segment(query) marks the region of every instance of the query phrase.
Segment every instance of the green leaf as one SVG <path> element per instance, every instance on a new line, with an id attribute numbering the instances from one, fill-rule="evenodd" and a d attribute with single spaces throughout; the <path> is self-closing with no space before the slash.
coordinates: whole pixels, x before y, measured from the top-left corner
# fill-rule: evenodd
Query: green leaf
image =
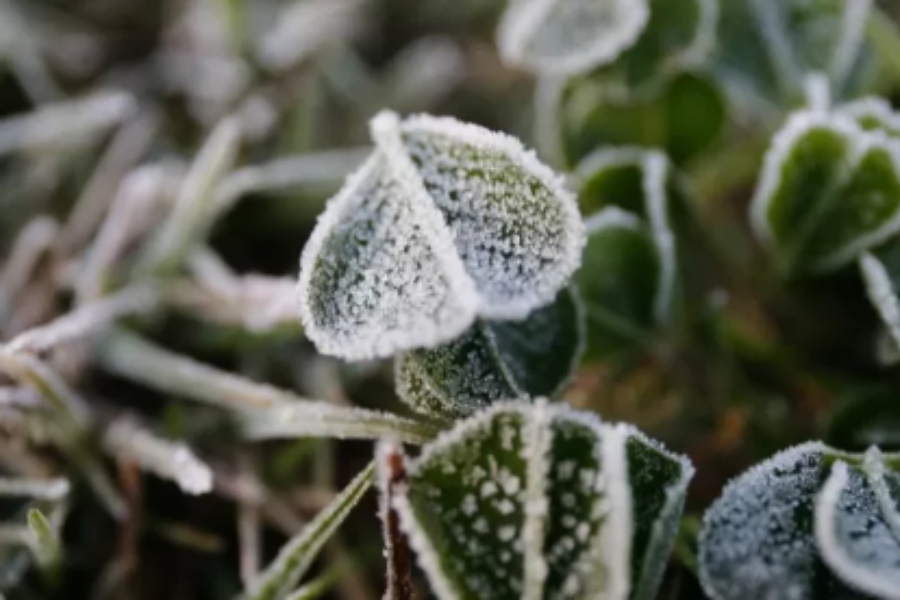
<path id="1" fill-rule="evenodd" d="M 694 474 L 694 466 L 684 457 L 670 453 L 658 443 L 648 438 L 635 429 L 630 429 L 626 445 L 634 527 L 632 547 L 632 600 L 652 600 L 656 598 L 679 527 L 688 485 Z"/>
<path id="2" fill-rule="evenodd" d="M 645 342 L 652 333 L 670 322 L 675 298 L 677 248 L 670 225 L 669 162 L 658 152 L 633 149 L 616 149 L 594 153 L 579 165 L 575 177 L 583 212 L 590 214 L 585 223 L 588 235 L 582 267 L 576 275 L 585 307 L 588 336 L 588 358 L 594 358 L 622 348 Z"/>
<path id="3" fill-rule="evenodd" d="M 898 496 L 892 496 L 890 492 L 900 490 L 900 475 L 886 472 L 879 452 L 874 448 L 866 455 L 863 468 L 851 466 L 842 461 L 836 461 L 817 501 L 815 524 L 816 539 L 825 562 L 848 586 L 879 598 L 894 600 L 900 599 L 900 519 L 898 515 Z"/>
<path id="4" fill-rule="evenodd" d="M 513 138 L 450 119 L 420 115 L 401 121 L 392 113 L 382 113 L 371 122 L 376 151 L 329 204 L 303 252 L 299 284 L 300 314 L 307 334 L 321 352 L 352 360 L 389 356 L 408 350 L 439 346 L 458 337 L 478 319 L 520 319 L 554 299 L 577 267 L 584 238 L 576 204 L 560 178 Z"/>
<path id="5" fill-rule="evenodd" d="M 790 104 L 802 96 L 802 86 L 807 74 L 818 72 L 826 73 L 834 91 L 844 94 L 864 83 L 869 72 L 866 68 L 869 52 L 864 46 L 864 29 L 871 6 L 871 1 L 846 2 L 842 0 L 743 0 L 721 2 L 721 14 L 717 38 L 719 42 L 716 69 L 737 105 L 753 113 L 777 118 L 777 108 Z"/>
<path id="6" fill-rule="evenodd" d="M 846 558 L 842 553 L 851 553 L 859 561 L 876 570 L 899 555 L 891 553 L 898 540 L 884 537 L 887 522 L 894 517 L 885 512 L 885 504 L 872 502 L 872 493 L 879 494 L 870 477 L 884 474 L 883 456 L 872 450 L 867 457 L 840 452 L 814 441 L 789 449 L 754 467 L 730 483 L 705 515 L 699 542 L 700 578 L 706 593 L 716 600 L 755 598 L 790 598 L 796 600 L 840 600 L 869 598 L 856 578 L 847 576 L 850 571 L 838 563 Z M 854 476 L 850 482 L 849 469 L 866 471 L 865 480 Z M 900 485 L 891 474 L 890 485 L 900 489 Z M 886 457 L 895 465 L 898 456 Z"/>
<path id="7" fill-rule="evenodd" d="M 867 132 L 845 116 L 815 112 L 795 113 L 773 140 L 767 155 L 751 210 L 752 221 L 757 234 L 772 250 L 785 273 L 819 272 L 835 270 L 854 260 L 865 250 L 886 240 L 900 229 L 900 142 L 891 140 L 878 131 Z"/>
<path id="8" fill-rule="evenodd" d="M 404 528 L 436 595 L 443 600 L 462 598 L 627 598 L 633 585 L 637 599 L 653 597 L 672 542 L 673 526 L 679 519 L 684 490 L 692 471 L 686 460 L 669 454 L 628 427 L 605 425 L 590 415 L 542 402 L 497 405 L 464 422 L 426 448 L 421 456 L 408 462 L 408 485 L 393 499 Z M 638 524 L 633 520 L 632 509 L 646 521 Z"/>
<path id="9" fill-rule="evenodd" d="M 714 46 L 720 0 L 651 0 L 649 21 L 635 44 L 622 54 L 613 67 L 630 87 L 650 84 L 685 68 L 701 64 Z"/>
<path id="10" fill-rule="evenodd" d="M 59 564 L 62 557 L 62 544 L 58 529 L 38 508 L 31 508 L 27 515 L 28 527 L 33 536 L 33 549 L 38 564 L 44 569 L 52 569 Z"/>
<path id="11" fill-rule="evenodd" d="M 575 79 L 557 92 L 560 96 L 555 105 L 551 104 L 544 110 L 555 110 L 559 112 L 557 127 L 562 138 L 563 151 L 569 163 L 576 163 L 593 151 L 608 145 L 632 145 L 665 150 L 677 164 L 687 163 L 708 149 L 720 135 L 726 122 L 727 112 L 725 99 L 715 83 L 708 76 L 692 72 L 681 72 L 666 80 L 658 89 L 639 97 L 619 93 L 600 77 Z"/>
<path id="12" fill-rule="evenodd" d="M 247 590 L 244 596 L 250 600 L 279 600 L 284 598 L 295 588 L 302 577 L 309 569 L 318 554 L 350 512 L 359 502 L 374 481 L 375 464 L 372 463 L 358 475 L 306 527 L 284 545 L 276 558 Z"/>
<path id="13" fill-rule="evenodd" d="M 583 347 L 584 330 L 582 310 L 575 290 L 567 289 L 561 293 L 552 305 L 537 310 L 522 321 L 479 321 L 457 340 L 439 348 L 409 352 L 398 358 L 396 368 L 396 390 L 401 399 L 416 410 L 426 415 L 452 418 L 465 417 L 500 400 L 530 396 L 556 396 L 565 387 L 580 359 Z"/>

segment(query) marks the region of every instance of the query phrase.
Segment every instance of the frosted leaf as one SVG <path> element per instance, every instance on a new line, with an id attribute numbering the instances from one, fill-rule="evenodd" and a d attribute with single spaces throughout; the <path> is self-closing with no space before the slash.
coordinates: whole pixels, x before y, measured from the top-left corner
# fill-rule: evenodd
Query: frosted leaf
<path id="1" fill-rule="evenodd" d="M 629 428 L 628 440 L 626 444 L 630 487 L 632 492 L 632 503 L 634 527 L 632 546 L 632 600 L 652 600 L 656 598 L 679 526 L 688 486 L 694 474 L 694 468 L 686 457 L 671 453 L 633 428 Z"/>
<path id="2" fill-rule="evenodd" d="M 371 122 L 377 150 L 328 205 L 302 255 L 299 287 L 300 313 L 309 336 L 321 352 L 352 360 L 389 356 L 403 350 L 432 347 L 451 341 L 472 325 L 477 316 L 515 319 L 551 302 L 577 267 L 584 238 L 576 205 L 557 177 L 512 138 L 449 119 L 420 116 L 401 122 L 391 113 L 382 113 Z"/>
<path id="3" fill-rule="evenodd" d="M 480 298 L 479 315 L 502 320 L 523 318 L 536 308 L 551 303 L 577 267 L 584 240 L 580 217 L 574 198 L 564 187 L 562 180 L 513 138 L 447 118 L 424 116 L 409 117 L 401 126 L 403 143 L 433 203 L 440 210 L 469 276 L 474 280 Z"/>
<path id="4" fill-rule="evenodd" d="M 716 69 L 739 105 L 770 117 L 779 105 L 787 104 L 800 95 L 805 74 L 821 72 L 827 75 L 832 89 L 842 95 L 858 84 L 859 79 L 867 76 L 864 28 L 871 6 L 871 0 L 847 2 L 843 0 L 751 0 L 747 1 L 721 1 Z"/>
<path id="5" fill-rule="evenodd" d="M 501 55 L 508 64 L 523 66 L 538 72 L 569 75 L 588 71 L 599 66 L 611 63 L 626 49 L 634 44 L 647 24 L 650 12 L 647 0 L 512 0 L 500 23 L 497 36 Z"/>
<path id="6" fill-rule="evenodd" d="M 751 211 L 753 224 L 759 237 L 769 245 L 789 272 L 834 270 L 853 260 L 863 251 L 887 239 L 900 229 L 900 141 L 891 140 L 881 132 L 867 132 L 846 116 L 806 112 L 795 114 L 775 137 L 768 153 Z"/>
<path id="7" fill-rule="evenodd" d="M 896 347 L 900 347 L 900 299 L 898 295 L 900 280 L 900 245 L 891 242 L 873 252 L 866 252 L 860 257 L 859 262 L 860 271 L 868 298 L 886 327 L 888 332 Z"/>
<path id="8" fill-rule="evenodd" d="M 838 582 L 823 564 L 818 554 L 813 533 L 813 522 L 815 498 L 829 471 L 830 451 L 821 443 L 808 443 L 787 450 L 756 466 L 727 485 L 722 495 L 706 512 L 699 540 L 700 579 L 706 593 L 715 600 L 743 600 L 747 598 L 766 600 L 833 600 L 859 597 Z"/>
<path id="9" fill-rule="evenodd" d="M 670 321 L 675 293 L 677 250 L 670 224 L 669 164 L 660 152 L 625 148 L 594 153 L 582 162 L 576 173 L 580 201 L 585 212 L 591 215 L 586 222 L 588 241 L 584 254 L 582 267 L 577 276 L 587 317 L 590 356 L 595 357 L 633 344 Z"/>
<path id="10" fill-rule="evenodd" d="M 877 452 L 867 454 L 865 466 L 861 469 L 840 461 L 835 463 L 817 501 L 815 516 L 815 530 L 817 542 L 825 562 L 850 587 L 879 598 L 900 599 L 900 530 L 886 518 L 885 509 L 896 512 L 896 503 L 886 507 L 883 502 L 892 502 L 884 479 L 888 477 L 896 482 L 899 476 L 885 473 L 883 464 L 869 464 L 881 460 Z M 875 489 L 883 493 L 881 499 Z"/>
<path id="11" fill-rule="evenodd" d="M 462 423 L 425 448 L 421 456 L 408 462 L 408 485 L 393 499 L 405 530 L 436 595 L 443 600 L 459 598 L 612 599 L 628 597 L 632 579 L 641 598 L 652 596 L 668 552 L 690 468 L 682 459 L 671 456 L 628 427 L 602 424 L 596 417 L 538 399 L 535 403 L 501 403 Z M 638 507 L 647 524 L 635 524 L 632 518 L 632 504 Z M 628 479 L 648 494 L 648 500 L 637 499 Z M 632 556 L 638 569 L 632 574 Z"/>
<path id="12" fill-rule="evenodd" d="M 622 71 L 625 79 L 630 85 L 636 86 L 666 75 L 686 67 L 697 66 L 709 55 L 715 43 L 715 34 L 718 18 L 720 0 L 650 0 L 650 14 L 649 21 L 635 44 L 621 54 L 614 67 Z"/>
<path id="13" fill-rule="evenodd" d="M 552 305 L 537 310 L 523 321 L 479 321 L 457 340 L 439 348 L 413 351 L 397 358 L 396 390 L 402 400 L 421 413 L 434 416 L 455 418 L 464 417 L 499 400 L 527 396 L 555 396 L 567 383 L 581 355 L 583 335 L 583 325 L 580 304 L 574 291 L 567 288 Z"/>
<path id="14" fill-rule="evenodd" d="M 847 103 L 836 109 L 837 113 L 853 120 L 861 127 L 866 130 L 875 131 L 880 130 L 892 137 L 900 137 L 900 114 L 894 111 L 889 103 L 882 98 L 873 96 L 860 99 Z"/>

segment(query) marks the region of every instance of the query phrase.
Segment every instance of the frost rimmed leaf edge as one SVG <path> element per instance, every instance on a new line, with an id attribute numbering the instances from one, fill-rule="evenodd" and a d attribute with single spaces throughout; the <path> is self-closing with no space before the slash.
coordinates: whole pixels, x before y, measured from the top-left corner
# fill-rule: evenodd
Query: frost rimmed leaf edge
<path id="1" fill-rule="evenodd" d="M 473 406 L 458 408 L 464 401 L 450 397 L 445 389 L 422 363 L 421 353 L 439 349 L 415 350 L 395 357 L 394 366 L 395 390 L 401 401 L 418 413 L 439 419 L 468 417 L 484 407 Z M 556 382 L 553 388 L 540 394 L 555 400 L 572 383 L 586 347 L 586 336 L 585 309 L 579 293 L 573 285 L 561 290 L 556 302 L 571 302 L 574 314 L 575 343 L 572 347 L 565 374 Z M 479 320 L 472 326 L 479 328 L 480 339 L 486 345 L 486 350 L 503 382 L 513 392 L 502 399 L 509 400 L 514 397 L 526 399 L 538 395 L 533 389 L 526 389 L 526 384 L 517 378 L 510 365 L 509 357 L 500 346 L 497 333 L 491 326 L 491 321 Z M 417 393 L 410 381 L 413 374 L 424 388 L 423 392 Z M 423 394 L 429 394 L 439 401 L 440 410 L 423 398 Z M 487 407 L 498 401 L 489 397 L 488 392 L 484 391 L 484 398 L 491 403 Z M 516 321 L 504 321 L 507 327 L 516 327 Z M 533 318 L 537 313 L 533 313 L 522 322 Z"/>
<path id="2" fill-rule="evenodd" d="M 548 14 L 555 4 L 574 0 L 511 0 L 498 26 L 496 38 L 501 57 L 509 64 L 530 68 L 540 73 L 573 75 L 586 72 L 596 67 L 614 62 L 626 50 L 636 43 L 647 24 L 650 15 L 649 0 L 609 0 L 622 17 L 618 28 L 606 35 L 597 35 L 594 42 L 584 49 L 559 57 L 535 56 L 526 49 L 530 40 L 545 23 Z"/>
<path id="3" fill-rule="evenodd" d="M 533 310 L 550 303 L 578 267 L 584 240 L 583 228 L 575 197 L 565 186 L 564 179 L 538 160 L 533 150 L 526 149 L 515 137 L 450 118 L 420 114 L 411 116 L 402 121 L 396 113 L 384 110 L 370 121 L 371 134 L 377 148 L 360 168 L 349 176 L 341 190 L 328 202 L 302 252 L 297 290 L 300 317 L 307 334 L 320 352 L 350 360 L 360 360 L 389 357 L 403 350 L 434 347 L 451 341 L 464 332 L 479 316 L 497 320 L 514 320 L 524 318 Z M 330 233 L 339 223 L 346 208 L 354 202 L 356 193 L 375 173 L 379 159 L 384 161 L 397 183 L 405 189 L 413 200 L 411 206 L 419 223 L 428 231 L 427 241 L 450 285 L 451 292 L 460 306 L 446 323 L 431 323 L 426 327 L 418 326 L 414 331 L 391 331 L 369 345 L 357 344 L 346 345 L 332 339 L 316 321 L 309 300 L 311 281 L 316 264 Z M 534 290 L 530 296 L 501 304 L 490 304 L 479 292 L 476 283 L 468 273 L 455 245 L 453 233 L 425 186 L 403 143 L 402 133 L 416 131 L 444 135 L 465 144 L 496 151 L 539 181 L 559 205 L 567 236 L 554 277 L 549 278 L 544 289 Z"/>
<path id="4" fill-rule="evenodd" d="M 858 117 L 862 101 L 857 101 L 831 111 L 819 110 L 802 110 L 792 113 L 786 122 L 773 137 L 767 150 L 758 182 L 749 210 L 751 227 L 756 237 L 772 254 L 777 253 L 779 244 L 783 244 L 785 240 L 777 240 L 769 221 L 768 213 L 781 181 L 781 170 L 795 145 L 804 135 L 815 129 L 827 130 L 845 139 L 850 145 L 842 160 L 842 172 L 833 184 L 839 186 L 845 183 L 866 153 L 876 147 L 883 149 L 890 155 L 896 173 L 900 175 L 900 141 L 892 139 L 882 131 L 866 131 L 853 118 Z M 832 271 L 854 260 L 866 250 L 886 241 L 900 230 L 900 208 L 878 228 L 848 242 L 807 267 L 819 273 Z"/>
<path id="5" fill-rule="evenodd" d="M 672 167 L 666 154 L 658 150 L 633 147 L 619 147 L 610 149 L 601 149 L 590 154 L 579 163 L 573 175 L 574 186 L 579 189 L 602 169 L 611 168 L 632 164 L 640 166 L 642 174 L 641 184 L 644 197 L 644 207 L 653 241 L 659 259 L 660 271 L 654 303 L 654 315 L 658 324 L 663 325 L 668 321 L 673 300 L 677 268 L 677 249 L 669 218 L 669 191 L 667 187 Z M 608 227 L 620 227 L 639 230 L 642 218 L 612 204 L 585 218 L 585 228 L 587 236 Z"/>
<path id="6" fill-rule="evenodd" d="M 604 492 L 612 508 L 606 514 L 603 527 L 597 532 L 573 569 L 586 574 L 586 590 L 574 597 L 590 598 L 599 593 L 612 600 L 630 598 L 645 599 L 654 597 L 675 538 L 665 531 L 666 521 L 679 518 L 687 488 L 694 474 L 694 467 L 686 457 L 673 453 L 631 425 L 603 423 L 596 415 L 575 410 L 563 404 L 548 404 L 545 399 L 537 399 L 534 404 L 515 401 L 498 403 L 443 433 L 415 459 L 405 458 L 405 473 L 410 480 L 421 465 L 440 457 L 443 452 L 464 441 L 468 435 L 488 426 L 494 417 L 503 414 L 519 414 L 523 419 L 522 429 L 528 454 L 525 508 L 525 521 L 522 527 L 525 599 L 537 600 L 543 597 L 548 568 L 544 553 L 545 528 L 549 503 L 548 486 L 549 455 L 553 437 L 552 426 L 555 421 L 575 423 L 590 428 L 600 440 L 598 450 L 605 486 Z M 626 444 L 632 439 L 680 466 L 680 477 L 666 488 L 663 509 L 655 514 L 651 533 L 640 560 L 639 573 L 633 586 L 633 541 L 632 494 Z M 417 519 L 404 484 L 397 495 L 390 500 L 421 569 L 425 572 L 436 596 L 442 600 L 455 600 L 459 598 L 451 579 L 443 570 L 437 550 Z M 589 570 L 594 562 L 607 565 L 608 580 L 593 580 Z M 393 443 L 381 442 L 384 447 Z"/>
<path id="7" fill-rule="evenodd" d="M 814 531 L 820 553 L 825 563 L 846 583 L 864 593 L 888 600 L 900 600 L 900 592 L 895 581 L 885 580 L 876 569 L 869 569 L 845 554 L 834 530 L 835 516 L 841 496 L 849 481 L 849 469 L 853 468 L 842 460 L 836 460 L 817 498 L 814 523 Z M 892 501 L 884 479 L 885 466 L 880 451 L 873 447 L 866 452 L 861 468 L 866 483 L 876 498 L 882 517 L 895 540 L 895 544 L 900 545 L 900 517 L 897 513 L 897 507 L 890 505 Z"/>
<path id="8" fill-rule="evenodd" d="M 729 600 L 735 597 L 723 594 L 717 578 L 710 576 L 704 556 L 705 539 L 709 532 L 709 520 L 714 509 L 727 497 L 754 478 L 773 469 L 778 462 L 806 455 L 818 454 L 827 462 L 823 463 L 822 478 L 811 498 L 813 514 L 807 535 L 813 540 L 813 553 L 822 559 L 824 565 L 836 579 L 856 590 L 892 600 L 897 596 L 883 594 L 888 588 L 879 586 L 880 582 L 862 581 L 857 570 L 842 563 L 844 559 L 837 550 L 836 539 L 826 531 L 825 510 L 833 510 L 847 479 L 849 464 L 864 471 L 866 484 L 870 486 L 878 498 L 881 512 L 896 535 L 900 536 L 900 513 L 889 508 L 887 496 L 888 492 L 883 482 L 883 474 L 887 463 L 900 464 L 900 453 L 882 453 L 875 447 L 871 447 L 864 455 L 841 451 L 819 441 L 811 441 L 785 449 L 754 465 L 735 477 L 726 484 L 717 499 L 705 512 L 699 538 L 698 569 L 699 580 L 706 595 L 715 600 Z M 871 578 L 871 573 L 866 573 L 865 578 Z M 823 544 L 823 532 L 826 538 Z"/>

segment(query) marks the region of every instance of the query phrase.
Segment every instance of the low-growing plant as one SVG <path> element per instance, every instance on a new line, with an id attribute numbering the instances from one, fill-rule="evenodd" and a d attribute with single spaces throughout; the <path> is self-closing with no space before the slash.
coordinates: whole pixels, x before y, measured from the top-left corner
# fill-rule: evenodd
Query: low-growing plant
<path id="1" fill-rule="evenodd" d="M 319 0 L 280 4 L 196 1 L 164 31 L 152 30 L 159 48 L 137 74 L 113 69 L 99 80 L 123 85 L 67 101 L 50 65 L 78 83 L 78 69 L 46 63 L 52 42 L 30 43 L 31 13 L 0 0 L 0 52 L 35 109 L 0 122 L 0 189 L 40 203 L 0 225 L 11 237 L 0 273 L 0 598 L 98 598 L 177 597 L 295 600 L 339 596 L 367 600 L 383 582 L 385 599 L 653 600 L 690 598 L 791 600 L 900 599 L 900 418 L 895 397 L 900 356 L 900 113 L 890 101 L 900 92 L 900 9 L 877 0 L 511 0 L 507 3 Z M 207 557 L 191 562 L 183 587 L 141 576 L 143 545 L 153 536 Z M 171 518 L 165 511 L 209 494 L 235 507 L 235 533 L 208 530 L 223 502 Z M 90 178 L 71 151 L 113 127 L 120 127 Z M 301 188 L 303 200 L 275 209 L 238 206 L 246 196 L 272 197 L 283 188 Z M 382 534 L 373 513 L 349 546 L 350 519 L 375 489 Z M 184 162 L 174 153 L 195 130 L 204 140 Z M 72 179 L 82 185 L 72 206 L 59 207 Z M 285 537 L 276 553 L 264 522 Z M 230 265 L 267 271 L 239 275 Z"/>

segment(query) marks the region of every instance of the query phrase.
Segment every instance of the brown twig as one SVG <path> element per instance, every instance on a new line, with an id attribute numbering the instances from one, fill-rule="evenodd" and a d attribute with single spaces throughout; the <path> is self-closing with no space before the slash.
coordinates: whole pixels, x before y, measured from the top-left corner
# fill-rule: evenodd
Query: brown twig
<path id="1" fill-rule="evenodd" d="M 384 444 L 381 467 L 383 475 L 381 495 L 383 527 L 387 568 L 387 588 L 384 600 L 414 600 L 416 596 L 410 574 L 410 550 L 405 536 L 400 526 L 398 514 L 392 505 L 392 499 L 398 488 L 406 484 L 406 474 L 404 458 L 398 444 Z"/>

